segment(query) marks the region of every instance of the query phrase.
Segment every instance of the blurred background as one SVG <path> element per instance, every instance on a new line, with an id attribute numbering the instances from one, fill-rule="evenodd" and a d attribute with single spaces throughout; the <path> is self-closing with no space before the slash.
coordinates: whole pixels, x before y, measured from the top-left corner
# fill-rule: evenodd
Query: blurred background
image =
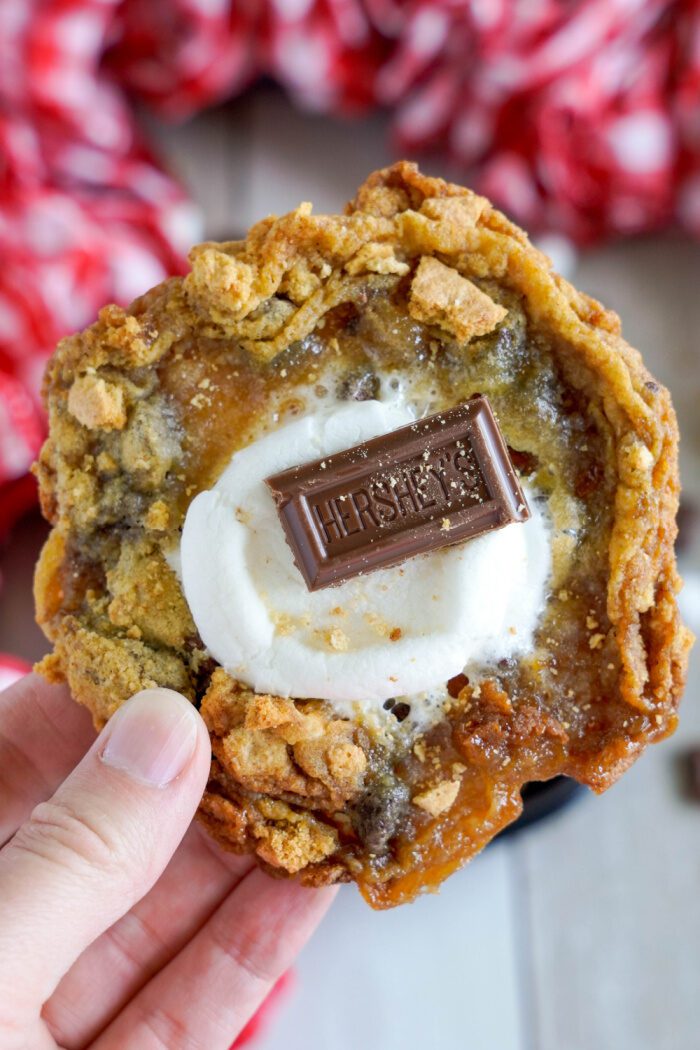
<path id="1" fill-rule="evenodd" d="M 37 393 L 45 360 L 60 336 L 89 323 L 104 302 L 126 302 L 170 273 L 183 272 L 187 247 L 199 238 L 234 238 L 259 218 L 311 199 L 317 211 L 339 209 L 369 171 L 403 155 L 418 160 L 426 170 L 480 188 L 529 229 L 566 276 L 621 314 L 627 339 L 642 350 L 650 369 L 672 389 L 681 424 L 684 491 L 679 552 L 686 585 L 681 599 L 688 622 L 700 632 L 700 143 L 700 3 L 693 0 L 141 0 L 0 0 L 0 684 L 7 684 L 46 650 L 33 618 L 30 588 L 34 560 L 45 533 L 28 469 L 46 426 Z M 700 998 L 700 665 L 696 653 L 678 734 L 650 752 L 604 797 L 582 796 L 549 820 L 494 844 L 435 896 L 395 912 L 374 915 L 348 887 L 255 1037 L 259 1050 L 452 1050 L 685 1050 L 698 1045 Z"/>

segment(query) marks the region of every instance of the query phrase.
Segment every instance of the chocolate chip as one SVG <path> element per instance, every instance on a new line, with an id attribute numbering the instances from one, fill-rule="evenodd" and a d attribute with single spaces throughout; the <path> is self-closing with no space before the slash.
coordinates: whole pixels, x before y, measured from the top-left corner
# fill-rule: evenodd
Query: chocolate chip
<path id="1" fill-rule="evenodd" d="M 576 496 L 580 499 L 585 499 L 595 492 L 602 483 L 604 475 L 604 469 L 602 464 L 598 461 L 592 460 L 580 471 L 576 477 L 574 485 L 574 489 Z"/>
<path id="2" fill-rule="evenodd" d="M 410 705 L 405 702 L 400 702 L 393 705 L 392 712 L 398 721 L 401 722 L 410 714 Z"/>
<path id="3" fill-rule="evenodd" d="M 368 371 L 352 373 L 346 377 L 339 383 L 337 393 L 340 400 L 348 400 L 363 401 L 377 399 L 379 394 L 380 385 L 379 378 L 373 373 Z"/>
<path id="4" fill-rule="evenodd" d="M 537 470 L 539 463 L 537 456 L 532 453 L 526 451 L 513 449 L 509 444 L 508 451 L 513 465 L 519 473 L 528 476 L 532 475 Z"/>
<path id="5" fill-rule="evenodd" d="M 374 781 L 361 797 L 353 816 L 353 825 L 358 836 L 367 848 L 374 853 L 383 853 L 390 839 L 398 833 L 400 823 L 408 804 L 410 794 L 406 785 L 387 774 Z"/>
<path id="6" fill-rule="evenodd" d="M 460 693 L 465 687 L 469 685 L 469 679 L 465 674 L 461 673 L 451 678 L 447 683 L 447 689 L 448 693 L 452 698 L 457 699 Z"/>
<path id="7" fill-rule="evenodd" d="M 389 698 L 384 702 L 383 706 L 384 710 L 391 710 L 396 702 L 394 698 Z"/>
<path id="8" fill-rule="evenodd" d="M 183 640 L 183 646 L 188 653 L 191 653 L 195 650 L 205 650 L 205 646 L 198 632 L 188 634 Z"/>

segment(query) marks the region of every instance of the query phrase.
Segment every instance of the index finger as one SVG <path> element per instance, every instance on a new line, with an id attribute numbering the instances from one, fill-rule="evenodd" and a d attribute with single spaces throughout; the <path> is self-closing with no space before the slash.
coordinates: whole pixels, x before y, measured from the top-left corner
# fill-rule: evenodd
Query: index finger
<path id="1" fill-rule="evenodd" d="M 260 1005 L 280 976 L 287 970 L 324 915 L 336 894 L 337 886 L 313 890 L 291 880 L 272 878 L 256 867 L 247 874 L 187 946 L 143 988 L 97 1040 L 93 1050 L 118 1050 L 126 1046 L 188 1050 L 200 1046 L 212 1050 L 225 1050 Z"/>
<path id="2" fill-rule="evenodd" d="M 88 712 L 73 701 L 66 686 L 51 685 L 37 674 L 29 674 L 0 693 L 0 848 L 8 841 L 38 803 L 50 797 L 86 752 L 94 739 L 95 733 Z"/>

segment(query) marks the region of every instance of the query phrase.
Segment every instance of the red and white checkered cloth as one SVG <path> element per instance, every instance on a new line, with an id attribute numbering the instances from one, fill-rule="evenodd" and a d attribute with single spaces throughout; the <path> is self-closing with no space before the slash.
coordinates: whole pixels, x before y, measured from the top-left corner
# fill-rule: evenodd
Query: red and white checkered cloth
<path id="1" fill-rule="evenodd" d="M 37 392 L 45 357 L 62 334 L 87 324 L 106 300 L 125 301 L 183 265 L 182 253 L 199 233 L 194 211 L 181 187 L 160 169 L 137 133 L 128 98 L 137 94 L 166 116 L 180 118 L 240 90 L 261 74 L 276 78 L 304 107 L 353 114 L 378 105 L 395 109 L 394 133 L 401 153 L 437 147 L 449 151 L 472 181 L 532 228 L 555 229 L 578 241 L 649 229 L 674 221 L 700 234 L 700 0 L 431 0 L 4 0 L 0 5 L 0 398 L 0 484 L 23 473 L 36 452 L 42 428 Z"/>
<path id="2" fill-rule="evenodd" d="M 378 73 L 377 94 L 384 103 L 398 107 L 395 129 L 400 150 L 411 151 L 429 144 L 446 145 L 456 160 L 474 172 L 480 188 L 531 228 L 560 230 L 578 242 L 652 229 L 676 221 L 700 234 L 700 4 L 695 0 L 588 0 L 576 3 L 547 0 L 521 4 L 492 0 L 458 4 L 447 0 L 419 0 L 409 6 L 410 15 L 391 60 Z"/>
<path id="3" fill-rule="evenodd" d="M 0 5 L 0 340 L 0 484 L 24 474 L 38 451 L 44 427 L 37 397 L 46 356 L 61 336 L 91 322 L 101 304 L 114 300 L 125 302 L 183 266 L 182 254 L 199 232 L 196 212 L 182 189 L 158 167 L 139 137 L 125 95 L 101 66 L 101 58 L 113 39 L 120 4 L 114 0 L 4 0 Z M 5 492 L 0 488 L 0 531 L 10 510 Z"/>

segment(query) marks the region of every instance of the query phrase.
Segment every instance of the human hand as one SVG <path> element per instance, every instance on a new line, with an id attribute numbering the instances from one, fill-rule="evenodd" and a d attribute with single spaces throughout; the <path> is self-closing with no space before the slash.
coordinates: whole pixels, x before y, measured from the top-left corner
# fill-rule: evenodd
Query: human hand
<path id="1" fill-rule="evenodd" d="M 223 853 L 192 820 L 207 780 L 210 758 L 209 736 L 199 714 L 184 698 L 168 690 L 147 690 L 123 705 L 96 740 L 86 711 L 73 702 L 66 690 L 31 674 L 0 695 L 0 1044 L 3 1050 L 53 1050 L 91 1047 L 97 1050 L 225 1050 L 319 923 L 333 896 L 333 890 L 309 890 L 287 880 L 272 880 L 249 858 Z"/>

